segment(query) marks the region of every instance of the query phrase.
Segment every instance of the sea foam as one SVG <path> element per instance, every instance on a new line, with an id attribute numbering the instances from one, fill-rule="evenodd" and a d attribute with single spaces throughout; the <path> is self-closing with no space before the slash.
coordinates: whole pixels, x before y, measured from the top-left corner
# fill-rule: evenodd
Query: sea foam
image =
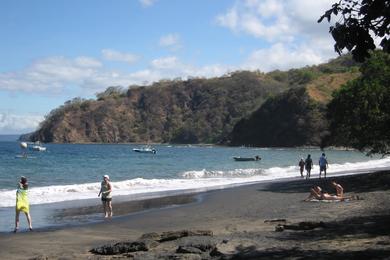
<path id="1" fill-rule="evenodd" d="M 178 174 L 178 178 L 172 179 L 150 179 L 138 178 L 116 182 L 112 182 L 113 188 L 113 196 L 128 195 L 136 195 L 137 199 L 147 198 L 152 194 L 161 194 L 169 192 L 182 193 L 196 191 L 204 191 L 229 187 L 265 181 L 287 178 L 300 177 L 298 166 L 289 166 L 287 167 L 274 167 L 266 169 L 252 168 L 254 169 L 238 169 L 226 171 L 213 171 L 205 169 L 198 171 L 187 171 Z M 100 182 L 92 183 L 38 187 L 32 187 L 29 191 L 30 205 L 39 204 L 50 203 L 74 200 L 79 200 L 96 198 L 100 188 Z M 352 174 L 358 172 L 364 171 L 385 169 L 390 167 L 390 157 L 362 162 L 338 164 L 330 164 L 328 170 L 329 175 Z M 11 207 L 15 205 L 15 190 L 3 190 L 0 190 L 1 197 L 0 207 Z M 312 171 L 312 177 L 317 178 L 319 169 L 316 164 Z"/>

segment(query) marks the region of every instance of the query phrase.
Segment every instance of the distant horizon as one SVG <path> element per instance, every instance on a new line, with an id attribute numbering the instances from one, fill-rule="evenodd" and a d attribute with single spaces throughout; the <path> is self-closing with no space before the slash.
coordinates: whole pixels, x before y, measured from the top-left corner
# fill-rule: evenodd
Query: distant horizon
<path id="1" fill-rule="evenodd" d="M 17 141 L 21 134 L 0 134 L 0 142 L 5 141 Z"/>

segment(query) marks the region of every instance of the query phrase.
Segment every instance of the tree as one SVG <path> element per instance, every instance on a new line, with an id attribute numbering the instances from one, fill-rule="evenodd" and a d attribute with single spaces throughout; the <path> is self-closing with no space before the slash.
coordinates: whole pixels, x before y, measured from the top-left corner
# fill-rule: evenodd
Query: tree
<path id="1" fill-rule="evenodd" d="M 125 97 L 126 95 L 125 91 L 124 90 L 121 86 L 109 86 L 105 91 L 100 93 L 96 93 L 97 100 L 104 100 L 108 98 L 116 98 Z"/>
<path id="2" fill-rule="evenodd" d="M 380 45 L 386 53 L 390 53 L 390 40 L 389 36 L 390 26 L 390 0 L 341 0 L 337 3 L 333 4 L 331 9 L 327 10 L 320 18 L 317 22 L 321 23 L 325 17 L 330 22 L 332 14 L 333 15 L 340 19 L 332 27 L 331 25 L 329 31 L 336 42 L 334 46 L 336 53 L 337 51 L 340 55 L 345 48 L 352 53 L 355 60 L 361 62 L 370 56 L 370 50 L 374 50 L 376 46 L 374 42 L 373 36 L 381 39 Z"/>
<path id="3" fill-rule="evenodd" d="M 367 61 L 362 65 L 361 70 L 362 75 L 357 79 L 346 84 L 338 91 L 333 94 L 333 99 L 328 106 L 328 117 L 330 121 L 330 127 L 331 135 L 327 143 L 354 147 L 369 154 L 379 153 L 383 155 L 390 154 L 390 58 L 389 54 L 379 51 L 375 51 Z"/>

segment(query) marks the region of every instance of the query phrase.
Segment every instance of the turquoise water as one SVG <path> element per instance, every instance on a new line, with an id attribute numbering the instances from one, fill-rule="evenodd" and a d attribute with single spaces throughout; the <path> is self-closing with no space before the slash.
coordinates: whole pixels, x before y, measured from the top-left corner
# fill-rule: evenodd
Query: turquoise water
<path id="1" fill-rule="evenodd" d="M 126 144 L 46 144 L 47 152 L 27 151 L 27 158 L 17 158 L 22 152 L 17 141 L 0 142 L 0 232 L 9 232 L 13 227 L 16 185 L 22 175 L 29 179 L 29 194 L 34 226 L 39 228 L 51 226 L 82 223 L 101 220 L 100 213 L 67 222 L 62 218 L 59 224 L 55 218 L 56 210 L 84 205 L 99 205 L 98 195 L 102 175 L 109 174 L 113 187 L 114 202 L 120 199 L 121 195 L 127 200 L 155 197 L 199 191 L 218 189 L 258 182 L 287 178 L 300 178 L 297 164 L 300 158 L 311 154 L 315 165 L 322 151 L 318 149 L 300 148 L 282 149 L 272 148 L 251 148 L 211 146 L 163 145 L 155 145 L 156 154 L 145 154 L 135 153 L 132 149 L 141 146 Z M 368 157 L 358 151 L 325 150 L 329 163 L 328 176 L 390 167 L 390 158 Z M 262 161 L 237 162 L 233 160 L 233 156 L 252 157 L 257 155 L 261 156 Z M 314 166 L 312 173 L 312 178 L 318 178 L 318 165 Z M 25 221 L 22 216 L 21 221 Z"/>
<path id="2" fill-rule="evenodd" d="M 102 175 L 109 174 L 114 187 L 114 195 L 127 195 L 136 194 L 140 197 L 153 193 L 172 191 L 205 190 L 267 180 L 295 177 L 299 176 L 297 165 L 298 160 L 310 153 L 315 164 L 322 152 L 318 149 L 293 148 L 289 149 L 225 147 L 217 146 L 155 145 L 158 154 L 142 154 L 133 152 L 132 148 L 139 148 L 139 145 L 119 144 L 46 144 L 47 152 L 36 152 L 28 150 L 28 158 L 15 158 L 21 151 L 18 142 L 0 142 L 0 207 L 13 207 L 15 186 L 21 175 L 25 176 L 29 179 L 31 204 L 38 204 L 82 199 L 95 198 L 98 191 Z M 335 174 L 349 170 L 359 170 L 380 167 L 388 167 L 390 163 L 388 158 L 380 160 L 379 157 L 367 157 L 358 151 L 325 150 L 330 164 L 329 174 Z M 258 154 L 263 160 L 248 162 L 237 162 L 233 160 L 233 156 L 252 157 Z M 313 177 L 315 177 L 319 169 L 313 168 Z"/>

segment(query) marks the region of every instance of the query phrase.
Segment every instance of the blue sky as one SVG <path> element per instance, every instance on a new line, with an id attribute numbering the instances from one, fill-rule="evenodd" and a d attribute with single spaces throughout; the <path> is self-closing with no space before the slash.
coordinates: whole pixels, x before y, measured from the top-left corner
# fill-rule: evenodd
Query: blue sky
<path id="1" fill-rule="evenodd" d="M 320 15 L 332 5 L 333 0 L 148 0 L 12 0 L 1 0 L 0 8 L 0 134 L 17 134 L 33 131 L 50 111 L 74 97 L 93 98 L 97 92 L 102 92 L 109 86 L 147 85 L 162 79 L 220 76 L 235 70 L 258 70 L 266 72 L 278 69 L 283 70 L 321 63 L 337 56 L 333 50 L 333 43 L 328 31 L 328 24 L 316 22 Z"/>

